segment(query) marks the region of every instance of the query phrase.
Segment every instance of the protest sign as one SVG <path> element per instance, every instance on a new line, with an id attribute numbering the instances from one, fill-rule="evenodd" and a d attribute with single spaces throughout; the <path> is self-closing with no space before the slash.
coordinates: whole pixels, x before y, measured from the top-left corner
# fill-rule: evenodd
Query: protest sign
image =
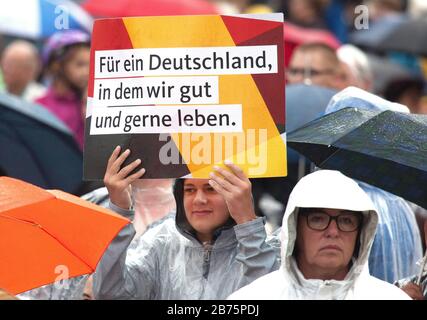
<path id="1" fill-rule="evenodd" d="M 131 154 L 126 164 L 140 157 L 146 172 L 143 178 L 169 178 L 186 177 L 207 178 L 214 165 L 221 165 L 224 160 L 231 160 L 242 168 L 249 177 L 286 176 L 286 164 L 283 45 L 283 14 L 227 16 L 216 15 L 198 16 L 136 17 L 99 20 L 95 21 L 91 51 L 91 61 L 86 120 L 84 159 L 84 179 L 103 179 L 108 158 L 116 145 L 131 149 Z"/>

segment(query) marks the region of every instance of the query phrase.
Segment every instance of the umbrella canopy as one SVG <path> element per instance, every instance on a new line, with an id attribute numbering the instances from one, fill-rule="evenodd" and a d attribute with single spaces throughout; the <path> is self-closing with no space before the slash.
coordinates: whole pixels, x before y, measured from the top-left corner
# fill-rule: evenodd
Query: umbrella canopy
<path id="1" fill-rule="evenodd" d="M 313 120 L 323 115 L 330 99 L 338 92 L 332 89 L 316 85 L 296 84 L 286 85 L 286 128 L 288 132 L 292 131 Z"/>
<path id="2" fill-rule="evenodd" d="M 217 6 L 205 0 L 146 0 L 142 1 L 138 0 L 123 0 L 119 1 L 113 0 L 86 0 L 82 6 L 95 17 L 114 17 L 137 16 L 148 16 L 171 15 L 186 15 L 209 14 L 218 14 Z"/>
<path id="3" fill-rule="evenodd" d="M 92 29 L 93 20 L 91 16 L 75 3 L 69 0 L 14 0 L 12 1 L 0 1 L 0 33 L 9 35 L 34 39 L 46 38 L 58 31 L 65 29 L 79 29 L 90 33 Z"/>
<path id="4" fill-rule="evenodd" d="M 402 23 L 396 28 L 386 37 L 381 41 L 377 43 L 378 50 L 387 51 L 400 51 L 417 55 L 427 56 L 427 18 L 420 18 L 418 19 L 413 19 Z"/>
<path id="5" fill-rule="evenodd" d="M 24 180 L 44 188 L 59 189 L 72 193 L 78 192 L 82 184 L 83 157 L 71 133 L 60 120 L 53 115 L 44 107 L 29 103 L 10 95 L 0 94 L 0 149 L 0 174 Z"/>
<path id="6" fill-rule="evenodd" d="M 368 29 L 363 29 L 355 31 L 350 34 L 350 42 L 360 47 L 368 49 L 374 51 L 378 50 L 377 44 L 382 41 L 397 28 L 403 23 L 408 20 L 408 16 L 401 14 L 403 15 L 388 15 L 381 18 L 371 24 Z"/>
<path id="7" fill-rule="evenodd" d="M 355 108 L 345 108 L 313 121 L 301 128 L 289 133 L 287 139 L 288 145 L 311 160 L 320 168 L 338 170 L 350 177 L 360 180 L 400 196 L 427 209 L 427 161 L 427 116 L 388 111 L 379 111 L 363 110 Z"/>
<path id="8" fill-rule="evenodd" d="M 286 130 L 290 132 L 302 126 L 311 121 L 320 117 L 324 114 L 330 100 L 337 92 L 337 91 L 322 86 L 301 84 L 291 84 L 286 86 Z M 286 179 L 293 187 L 309 168 L 304 166 L 309 165 L 300 155 L 288 146 L 287 148 L 288 166 L 288 175 Z"/>
<path id="9" fill-rule="evenodd" d="M 68 270 L 60 275 L 62 279 L 94 272 L 97 264 L 109 243 L 125 225 L 129 223 L 128 220 L 103 208 L 61 191 L 55 190 L 46 191 L 37 187 L 16 179 L 5 177 L 0 177 L 0 254 L 2 263 L 0 265 L 0 287 L 14 294 L 20 293 L 53 282 L 58 279 L 57 269 Z"/>

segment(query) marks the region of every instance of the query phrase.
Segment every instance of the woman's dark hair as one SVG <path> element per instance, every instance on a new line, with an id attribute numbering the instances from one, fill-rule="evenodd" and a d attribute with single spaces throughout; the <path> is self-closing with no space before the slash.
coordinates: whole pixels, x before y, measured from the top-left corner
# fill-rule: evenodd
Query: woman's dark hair
<path id="1" fill-rule="evenodd" d="M 386 87 L 384 91 L 384 97 L 385 99 L 393 102 L 397 102 L 404 93 L 410 89 L 414 89 L 421 93 L 423 92 L 424 88 L 424 83 L 423 79 L 419 78 L 398 78 L 389 82 Z"/>
<path id="2" fill-rule="evenodd" d="M 176 224 L 179 225 L 183 229 L 190 232 L 193 235 L 195 235 L 195 231 L 193 227 L 191 226 L 186 217 L 185 212 L 183 201 L 184 193 L 184 183 L 185 179 L 176 179 L 174 184 L 173 187 L 173 192 L 176 204 Z"/>

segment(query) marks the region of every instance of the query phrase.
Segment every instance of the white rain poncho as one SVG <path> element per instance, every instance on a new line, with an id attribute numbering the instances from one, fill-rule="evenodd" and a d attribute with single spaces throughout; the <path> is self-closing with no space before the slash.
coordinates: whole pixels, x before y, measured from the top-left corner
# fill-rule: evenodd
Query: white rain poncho
<path id="1" fill-rule="evenodd" d="M 177 214 L 169 216 L 159 223 L 146 231 L 141 237 L 133 240 L 135 232 L 132 223 L 125 227 L 112 242 L 98 265 L 94 278 L 94 293 L 96 299 L 224 299 L 234 291 L 259 277 L 277 269 L 280 265 L 280 248 L 276 237 L 266 242 L 266 233 L 262 217 L 240 225 L 233 226 L 229 224 L 216 231 L 216 239 L 213 245 L 203 245 L 194 236 L 185 217 L 182 202 L 182 187 L 175 187 L 175 195 L 177 199 Z M 120 209 L 111 204 L 116 211 L 132 219 L 132 212 Z M 177 183 L 184 184 L 181 179 Z"/>
<path id="2" fill-rule="evenodd" d="M 418 268 L 416 262 L 422 258 L 422 248 L 421 237 L 414 213 L 406 201 L 402 198 L 370 185 L 362 182 L 358 182 L 360 187 L 367 193 L 374 205 L 379 216 L 378 225 L 375 238 L 369 258 L 369 270 L 372 275 L 387 282 L 392 283 L 399 279 L 411 276 L 417 272 Z M 390 102 L 370 93 L 354 87 L 350 87 L 336 94 L 331 100 L 326 109 L 325 114 L 331 113 L 347 107 L 353 107 L 370 110 L 389 110 L 408 113 L 409 109 L 405 106 L 397 103 Z"/>
<path id="3" fill-rule="evenodd" d="M 368 270 L 368 256 L 373 241 L 378 218 L 373 205 L 367 196 L 354 181 L 337 171 L 327 170 L 320 170 L 306 176 L 299 181 L 290 196 L 283 220 L 281 237 L 282 243 L 281 255 L 282 260 L 280 269 L 256 280 L 251 284 L 232 294 L 228 299 L 272 299 L 404 299 L 410 299 L 404 292 L 391 284 L 370 276 Z M 358 256 L 353 258 L 352 265 L 344 280 L 339 281 L 335 280 L 305 279 L 299 270 L 295 259 L 293 255 L 297 229 L 298 208 L 325 208 L 358 211 L 362 212 L 364 216 L 362 229 L 360 233 L 359 252 Z"/>

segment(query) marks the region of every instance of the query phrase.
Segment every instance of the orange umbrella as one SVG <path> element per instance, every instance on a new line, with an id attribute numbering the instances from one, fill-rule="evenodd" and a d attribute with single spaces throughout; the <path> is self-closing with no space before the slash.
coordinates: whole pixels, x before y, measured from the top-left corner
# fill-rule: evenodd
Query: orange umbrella
<path id="1" fill-rule="evenodd" d="M 61 191 L 55 190 L 45 190 L 22 181 L 6 177 L 0 177 L 0 287 L 11 293 L 16 294 L 63 279 L 94 272 L 97 264 L 110 242 L 125 225 L 129 223 L 128 220 L 103 208 Z M 64 270 L 67 271 L 64 277 Z"/>

